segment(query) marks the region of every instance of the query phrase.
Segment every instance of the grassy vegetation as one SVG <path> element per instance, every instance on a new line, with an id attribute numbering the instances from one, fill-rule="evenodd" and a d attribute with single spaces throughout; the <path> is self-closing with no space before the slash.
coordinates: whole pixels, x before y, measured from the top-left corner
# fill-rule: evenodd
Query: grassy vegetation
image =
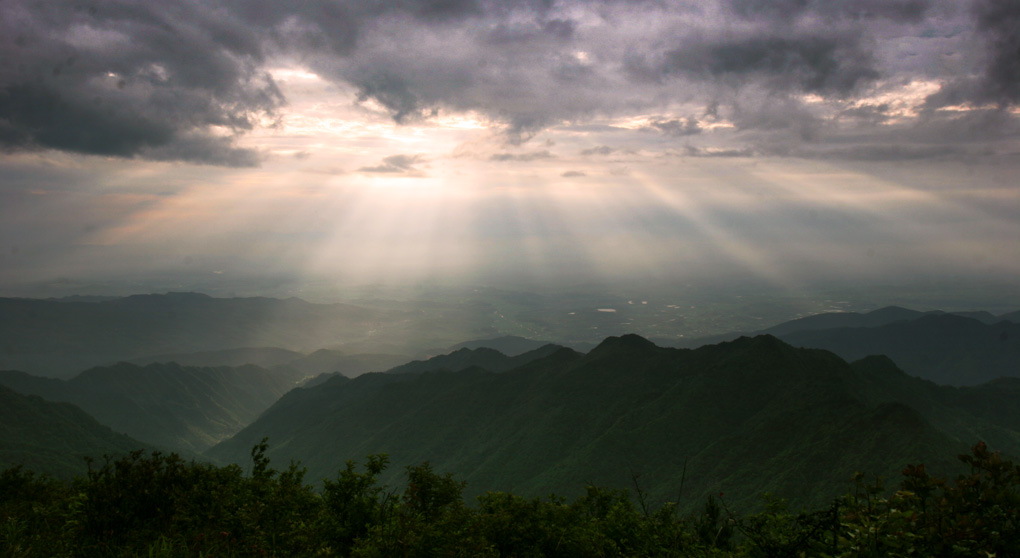
<path id="1" fill-rule="evenodd" d="M 13 557 L 54 556 L 237 556 L 488 556 L 492 557 L 591 556 L 733 557 L 1020 556 L 1020 467 L 979 443 L 960 459 L 970 471 L 951 480 L 931 475 L 923 465 L 906 465 L 896 490 L 860 475 L 844 496 L 816 511 L 791 511 L 783 502 L 765 495 L 762 511 L 739 517 L 728 510 L 725 495 L 711 496 L 697 513 L 681 514 L 675 502 L 651 508 L 637 482 L 635 493 L 588 486 L 580 497 L 570 502 L 558 497 L 525 498 L 509 493 L 485 493 L 469 504 L 463 497 L 464 484 L 450 475 L 437 473 L 428 463 L 405 468 L 403 487 L 390 488 L 378 479 L 389 464 L 386 455 L 369 456 L 362 468 L 350 461 L 318 492 L 305 482 L 299 465 L 278 471 L 269 465 L 264 441 L 252 449 L 249 468 L 188 463 L 174 455 L 133 453 L 120 459 L 91 464 L 88 475 L 67 484 L 16 467 L 0 473 L 0 554 Z"/>

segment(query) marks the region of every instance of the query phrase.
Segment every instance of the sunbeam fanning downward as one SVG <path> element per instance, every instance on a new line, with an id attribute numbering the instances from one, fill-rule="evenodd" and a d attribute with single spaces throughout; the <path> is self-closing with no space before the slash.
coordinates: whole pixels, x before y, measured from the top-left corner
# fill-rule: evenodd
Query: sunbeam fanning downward
<path id="1" fill-rule="evenodd" d="M 474 246 L 470 239 L 468 203 L 470 197 L 460 190 L 392 179 L 354 191 L 350 190 L 339 200 L 323 200 L 333 217 L 331 230 L 309 262 L 305 272 L 315 275 L 332 274 L 342 279 L 347 277 L 373 281 L 389 281 L 427 278 L 431 276 L 462 275 L 474 261 Z"/>
<path id="2" fill-rule="evenodd" d="M 346 283 L 469 280 L 539 283 L 614 280 L 636 277 L 661 280 L 719 276 L 745 276 L 788 288 L 820 278 L 895 276 L 971 266 L 995 274 L 1017 273 L 1017 258 L 1010 251 L 1017 234 L 1013 219 L 1019 204 L 999 187 L 970 190 L 951 175 L 883 176 L 847 167 L 774 161 L 678 159 L 624 174 L 598 173 L 583 177 L 561 176 L 574 160 L 547 157 L 493 175 L 477 160 L 428 152 L 405 159 L 389 159 L 382 173 L 369 166 L 363 172 L 337 174 L 294 171 L 282 182 L 261 172 L 207 174 L 204 183 L 128 199 L 113 182 L 88 203 L 124 205 L 119 217 L 79 237 L 79 254 L 161 253 L 150 265 L 163 269 L 225 274 L 265 273 Z M 176 173 L 175 168 L 148 168 L 146 180 L 158 183 Z M 60 198 L 51 195 L 28 201 L 43 205 Z M 96 265 L 111 265 L 101 256 Z"/>

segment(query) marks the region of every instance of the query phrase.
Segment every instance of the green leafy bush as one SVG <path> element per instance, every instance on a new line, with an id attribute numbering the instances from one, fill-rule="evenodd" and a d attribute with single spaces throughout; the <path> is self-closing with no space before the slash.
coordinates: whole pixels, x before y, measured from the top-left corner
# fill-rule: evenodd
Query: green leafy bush
<path id="1" fill-rule="evenodd" d="M 134 453 L 90 467 L 88 475 L 69 483 L 38 476 L 19 467 L 0 472 L 0 555 L 13 557 L 62 556 L 261 557 L 265 556 L 454 557 L 805 557 L 846 558 L 928 556 L 1020 556 L 1020 467 L 980 443 L 960 459 L 971 469 L 952 481 L 929 474 L 923 465 L 908 465 L 896 491 L 887 490 L 881 478 L 870 482 L 858 474 L 853 490 L 824 510 L 793 512 L 782 500 L 766 495 L 761 512 L 736 517 L 719 498 L 709 497 L 700 512 L 685 517 L 672 502 L 651 510 L 639 489 L 635 499 L 627 491 L 590 486 L 573 503 L 557 497 L 529 499 L 507 493 L 486 493 L 470 504 L 463 502 L 464 483 L 434 471 L 428 463 L 405 468 L 405 486 L 395 490 L 378 482 L 389 461 L 386 455 L 369 456 L 361 469 L 350 461 L 318 492 L 304 482 L 304 470 L 294 464 L 281 471 L 270 467 L 265 439 L 251 450 L 252 464 L 249 475 L 239 467 L 189 463 L 174 455 Z"/>

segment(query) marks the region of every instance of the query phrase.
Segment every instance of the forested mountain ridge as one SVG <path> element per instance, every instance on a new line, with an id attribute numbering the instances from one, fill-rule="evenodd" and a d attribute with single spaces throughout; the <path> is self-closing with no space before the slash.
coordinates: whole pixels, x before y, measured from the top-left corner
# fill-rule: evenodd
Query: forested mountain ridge
<path id="1" fill-rule="evenodd" d="M 979 391 L 959 392 L 865 363 L 854 367 L 827 351 L 798 349 L 768 335 L 689 350 L 663 348 L 635 335 L 609 338 L 585 356 L 565 348 L 498 375 L 478 368 L 407 375 L 372 374 L 353 379 L 334 378 L 322 385 L 293 391 L 237 435 L 206 452 L 217 459 L 243 461 L 254 443 L 267 435 L 271 443 L 270 456 L 279 463 L 297 459 L 309 468 L 310 479 L 331 478 L 344 461 L 386 451 L 395 463 L 429 462 L 466 480 L 470 491 L 505 490 L 536 495 L 577 490 L 577 478 L 611 486 L 629 486 L 638 474 L 643 489 L 660 500 L 675 499 L 681 483 L 693 502 L 718 491 L 732 494 L 735 502 L 770 490 L 806 505 L 826 500 L 858 470 L 893 473 L 905 462 L 943 460 L 948 448 L 963 451 L 983 429 L 995 432 L 1004 443 L 1017 438 L 1008 412 L 983 414 L 962 401 L 970 398 L 995 407 L 994 399 Z M 947 424 L 966 424 L 966 428 L 948 428 Z"/>
<path id="2" fill-rule="evenodd" d="M 37 377 L 22 372 L 0 371 L 0 383 L 21 393 L 36 395 L 48 400 L 73 403 L 112 429 L 156 445 L 188 452 L 199 452 L 232 435 L 251 422 L 305 376 L 297 370 L 268 370 L 250 365 L 235 367 L 191 367 L 170 363 L 141 366 L 120 362 L 113 366 L 91 368 L 69 380 Z"/>
<path id="3" fill-rule="evenodd" d="M 0 470 L 20 465 L 29 470 L 62 478 L 70 478 L 76 475 L 83 475 L 87 468 L 83 458 L 90 457 L 100 459 L 105 453 L 113 456 L 148 447 L 146 443 L 112 431 L 109 427 L 102 425 L 84 411 L 72 404 L 46 401 L 37 396 L 22 394 L 0 385 Z"/>
<path id="4" fill-rule="evenodd" d="M 830 350 L 850 362 L 872 355 L 886 355 L 908 374 L 947 385 L 976 385 L 1001 377 L 1020 377 L 1020 311 L 996 316 L 986 312 L 923 312 L 892 306 L 866 313 L 844 312 L 820 314 L 785 322 L 756 332 L 773 335 L 795 346 Z M 734 339 L 742 333 L 731 333 L 682 342 L 675 345 L 690 348 Z"/>

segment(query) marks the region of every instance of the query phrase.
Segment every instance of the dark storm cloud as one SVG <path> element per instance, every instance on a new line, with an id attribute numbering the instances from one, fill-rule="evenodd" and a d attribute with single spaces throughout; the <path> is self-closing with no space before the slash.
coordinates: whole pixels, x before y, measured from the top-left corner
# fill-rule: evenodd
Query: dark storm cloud
<path id="1" fill-rule="evenodd" d="M 258 152 L 238 147 L 236 138 L 281 116 L 285 100 L 266 68 L 297 64 L 385 109 L 397 124 L 427 119 L 441 112 L 474 111 L 501 127 L 506 141 L 520 145 L 548 128 L 579 130 L 591 120 L 638 114 L 662 114 L 649 127 L 671 136 L 715 135 L 709 124 L 728 120 L 740 131 L 756 131 L 749 141 L 768 142 L 766 132 L 790 142 L 816 140 L 834 122 L 872 128 L 889 123 L 890 106 L 866 98 L 880 88 L 921 78 L 944 84 L 927 102 L 930 109 L 969 102 L 1014 106 L 1020 99 L 1020 8 L 1014 1 L 978 0 L 964 6 L 944 0 L 753 0 L 616 2 L 457 0 L 308 1 L 293 3 L 259 0 L 196 0 L 184 3 L 4 0 L 0 7 L 0 149 L 55 149 L 81 153 L 238 166 L 258 164 Z M 712 107 L 697 118 L 681 116 L 698 112 L 690 107 Z M 401 172 L 384 162 L 375 172 Z M 818 106 L 831 108 L 828 118 L 817 115 Z M 508 152 L 504 160 L 528 160 Z"/>
<path id="2" fill-rule="evenodd" d="M 363 102 L 373 98 L 387 108 L 396 122 L 401 123 L 435 114 L 437 110 L 435 106 L 426 106 L 420 100 L 417 94 L 412 91 L 412 85 L 404 78 L 397 73 L 384 70 L 380 68 L 372 71 L 356 80 L 359 87 L 358 100 Z"/>
<path id="3" fill-rule="evenodd" d="M 264 118 L 271 117 L 284 100 L 272 80 L 260 67 L 265 58 L 258 35 L 218 10 L 194 3 L 104 2 L 42 2 L 4 2 L 0 27 L 0 58 L 7 61 L 0 69 L 0 141 L 5 149 L 54 149 L 91 154 L 162 159 L 169 158 L 224 165 L 255 165 L 256 153 L 235 147 L 211 130 L 215 127 L 237 134 L 253 129 Z M 192 148 L 183 144 L 196 140 L 200 143 Z"/>
<path id="4" fill-rule="evenodd" d="M 810 141 L 804 141 L 796 128 L 782 131 L 769 130 L 745 135 L 745 141 L 753 146 L 756 154 L 767 157 L 790 157 L 808 159 L 874 162 L 890 162 L 932 160 L 953 161 L 977 164 L 995 157 L 1016 157 L 1015 143 L 1010 140 L 1020 136 L 1020 118 L 1002 109 L 990 108 L 980 110 L 931 112 L 916 120 L 897 122 L 891 118 L 872 122 L 865 118 L 867 125 L 825 128 L 824 133 L 817 128 L 811 133 Z"/>
<path id="5" fill-rule="evenodd" d="M 942 88 L 936 93 L 928 97 L 926 104 L 930 110 L 949 106 L 971 104 L 982 105 L 991 103 L 1004 107 L 1016 106 L 1020 101 L 1020 31 L 1020 3 L 1008 0 L 975 0 L 969 5 L 970 43 L 976 45 L 978 53 L 972 60 L 966 72 L 948 76 Z"/>
<path id="6" fill-rule="evenodd" d="M 482 8 L 476 0 L 428 0 L 408 1 L 393 2 L 394 7 L 407 11 L 424 20 L 444 21 L 449 20 L 457 20 L 467 16 L 480 15 Z"/>
<path id="7" fill-rule="evenodd" d="M 667 53 L 658 71 L 665 75 L 679 75 L 709 80 L 734 80 L 738 84 L 748 80 L 764 80 L 772 87 L 781 90 L 787 87 L 798 88 L 804 91 L 846 95 L 863 82 L 874 80 L 880 75 L 872 65 L 872 55 L 862 47 L 860 36 L 854 33 L 812 33 L 794 36 L 767 34 L 691 41 Z"/>
<path id="8" fill-rule="evenodd" d="M 889 112 L 890 108 L 888 103 L 874 104 L 866 104 L 858 104 L 841 110 L 839 114 L 841 118 L 847 118 L 871 124 L 879 124 L 890 120 Z"/>
<path id="9" fill-rule="evenodd" d="M 217 137 L 201 134 L 190 134 L 177 133 L 170 142 L 148 148 L 141 152 L 145 158 L 158 161 L 186 161 L 203 164 L 217 165 L 231 167 L 250 167 L 257 166 L 260 160 L 259 155 L 256 151 L 248 149 L 240 149 L 233 146 L 231 138 Z"/>
<path id="10" fill-rule="evenodd" d="M 58 149 L 105 155 L 131 156 L 147 146 L 165 144 L 173 138 L 174 128 L 168 123 L 151 120 L 143 115 L 124 111 L 115 103 L 103 103 L 64 94 L 51 85 L 35 82 L 8 84 L 0 93 L 0 142 L 9 147 L 38 145 Z"/>
<path id="11" fill-rule="evenodd" d="M 1009 148 L 1009 140 L 1020 137 L 1020 117 L 1007 110 L 999 108 L 985 108 L 958 112 L 952 111 L 943 111 L 925 115 L 912 125 L 894 129 L 903 143 L 918 144 L 928 144 L 937 143 L 958 146 L 962 148 L 968 146 L 996 144 Z"/>
<path id="12" fill-rule="evenodd" d="M 749 19 L 766 18 L 782 21 L 787 21 L 808 14 L 856 19 L 865 18 L 881 18 L 899 22 L 916 22 L 923 18 L 931 3 L 927 0 L 729 0 L 729 4 L 734 12 Z"/>
<path id="13" fill-rule="evenodd" d="M 355 85 L 361 100 L 373 100 L 384 106 L 399 124 L 430 117 L 440 110 L 478 110 L 504 125 L 507 139 L 516 144 L 523 143 L 563 115 L 593 108 L 591 87 L 598 77 L 597 72 L 574 56 L 576 23 L 568 18 L 549 16 L 549 6 L 539 2 L 486 2 L 475 9 L 423 24 L 407 17 L 405 12 L 390 10 L 372 23 L 386 29 L 361 40 L 356 56 L 345 59 L 314 57 L 310 61 L 322 74 Z M 571 91 L 571 97 L 562 95 L 567 89 Z"/>
<path id="14" fill-rule="evenodd" d="M 557 41 L 566 41 L 573 37 L 575 26 L 573 21 L 562 19 L 554 19 L 539 24 L 517 25 L 501 24 L 496 26 L 485 36 L 488 42 L 495 45 L 508 45 L 525 43 L 550 39 Z"/>
<path id="15" fill-rule="evenodd" d="M 1020 101 L 1020 2 L 1004 0 L 979 0 L 973 5 L 979 32 L 985 36 L 988 53 L 988 61 L 983 85 L 985 94 L 992 100 L 1004 104 L 1015 104 Z"/>
<path id="16" fill-rule="evenodd" d="M 881 145 L 883 144 L 875 144 L 823 149 L 806 149 L 798 155 L 808 158 L 814 158 L 872 162 L 895 162 L 930 159 L 938 159 L 959 154 L 958 150 L 950 146 L 917 146 L 897 144 Z"/>

